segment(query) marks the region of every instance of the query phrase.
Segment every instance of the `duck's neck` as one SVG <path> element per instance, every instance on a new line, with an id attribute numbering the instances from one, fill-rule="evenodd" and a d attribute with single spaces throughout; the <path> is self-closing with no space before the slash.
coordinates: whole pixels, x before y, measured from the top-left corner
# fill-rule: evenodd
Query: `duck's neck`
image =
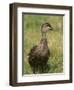
<path id="1" fill-rule="evenodd" d="M 46 35 L 47 34 L 42 32 L 42 38 L 45 39 L 47 38 Z"/>
<path id="2" fill-rule="evenodd" d="M 47 40 L 46 33 L 42 33 L 42 37 L 40 43 L 40 44 L 47 45 Z"/>

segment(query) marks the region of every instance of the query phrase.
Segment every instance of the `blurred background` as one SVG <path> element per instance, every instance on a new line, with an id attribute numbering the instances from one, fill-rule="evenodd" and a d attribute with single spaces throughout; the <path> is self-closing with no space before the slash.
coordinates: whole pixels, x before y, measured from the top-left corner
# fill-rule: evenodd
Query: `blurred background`
<path id="1" fill-rule="evenodd" d="M 62 73 L 63 71 L 63 16 L 57 15 L 41 15 L 35 14 L 37 15 L 33 14 L 23 14 L 23 22 L 24 38 L 24 61 L 23 65 L 24 63 L 23 72 L 25 74 L 31 74 L 33 73 L 30 66 L 28 62 L 28 53 L 29 53 L 31 48 L 35 45 L 38 45 L 40 41 L 41 37 L 41 25 L 46 22 L 50 23 L 53 28 L 53 32 L 49 31 L 47 34 L 48 46 L 50 50 L 50 57 L 48 61 L 48 65 L 50 65 L 50 67 L 48 73 Z"/>

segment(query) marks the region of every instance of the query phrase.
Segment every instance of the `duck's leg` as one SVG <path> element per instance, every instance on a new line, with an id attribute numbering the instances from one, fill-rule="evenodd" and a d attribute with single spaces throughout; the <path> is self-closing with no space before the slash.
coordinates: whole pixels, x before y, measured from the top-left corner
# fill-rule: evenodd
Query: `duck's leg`
<path id="1" fill-rule="evenodd" d="M 35 68 L 31 69 L 33 70 L 33 74 L 36 74 L 36 69 Z"/>

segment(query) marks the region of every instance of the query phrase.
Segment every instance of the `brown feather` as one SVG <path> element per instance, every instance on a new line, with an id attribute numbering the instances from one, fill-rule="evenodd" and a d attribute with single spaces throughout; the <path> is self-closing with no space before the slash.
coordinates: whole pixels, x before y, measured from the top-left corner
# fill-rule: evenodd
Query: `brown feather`
<path id="1" fill-rule="evenodd" d="M 29 54 L 29 62 L 32 68 L 33 69 L 37 69 L 34 71 L 37 71 L 41 72 L 38 70 L 40 66 L 40 69 L 42 67 L 43 69 L 44 65 L 47 65 L 47 62 L 49 58 L 50 54 L 47 43 L 47 39 L 44 39 L 42 38 L 39 45 L 38 46 L 34 46 L 31 50 Z M 43 70 L 42 71 L 43 73 Z M 34 72 L 34 73 L 35 73 L 36 72 Z"/>

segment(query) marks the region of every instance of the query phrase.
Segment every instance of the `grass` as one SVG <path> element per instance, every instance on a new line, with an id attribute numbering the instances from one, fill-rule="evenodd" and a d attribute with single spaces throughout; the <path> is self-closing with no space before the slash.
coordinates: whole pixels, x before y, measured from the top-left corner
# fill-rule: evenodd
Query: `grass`
<path id="1" fill-rule="evenodd" d="M 50 16 L 46 15 L 35 15 L 31 14 L 33 15 L 24 14 L 23 18 L 24 22 L 24 73 L 27 74 L 31 74 L 33 73 L 30 66 L 28 62 L 28 53 L 29 53 L 31 48 L 35 45 L 38 45 L 41 38 L 41 34 L 40 27 L 41 29 L 41 24 L 45 22 L 49 22 L 53 28 L 53 31 L 48 32 L 47 34 L 48 46 L 50 50 L 50 57 L 48 61 L 49 66 L 50 64 L 50 68 L 48 72 L 49 73 L 59 73 L 63 72 L 63 16 L 58 16 L 48 15 Z"/>

